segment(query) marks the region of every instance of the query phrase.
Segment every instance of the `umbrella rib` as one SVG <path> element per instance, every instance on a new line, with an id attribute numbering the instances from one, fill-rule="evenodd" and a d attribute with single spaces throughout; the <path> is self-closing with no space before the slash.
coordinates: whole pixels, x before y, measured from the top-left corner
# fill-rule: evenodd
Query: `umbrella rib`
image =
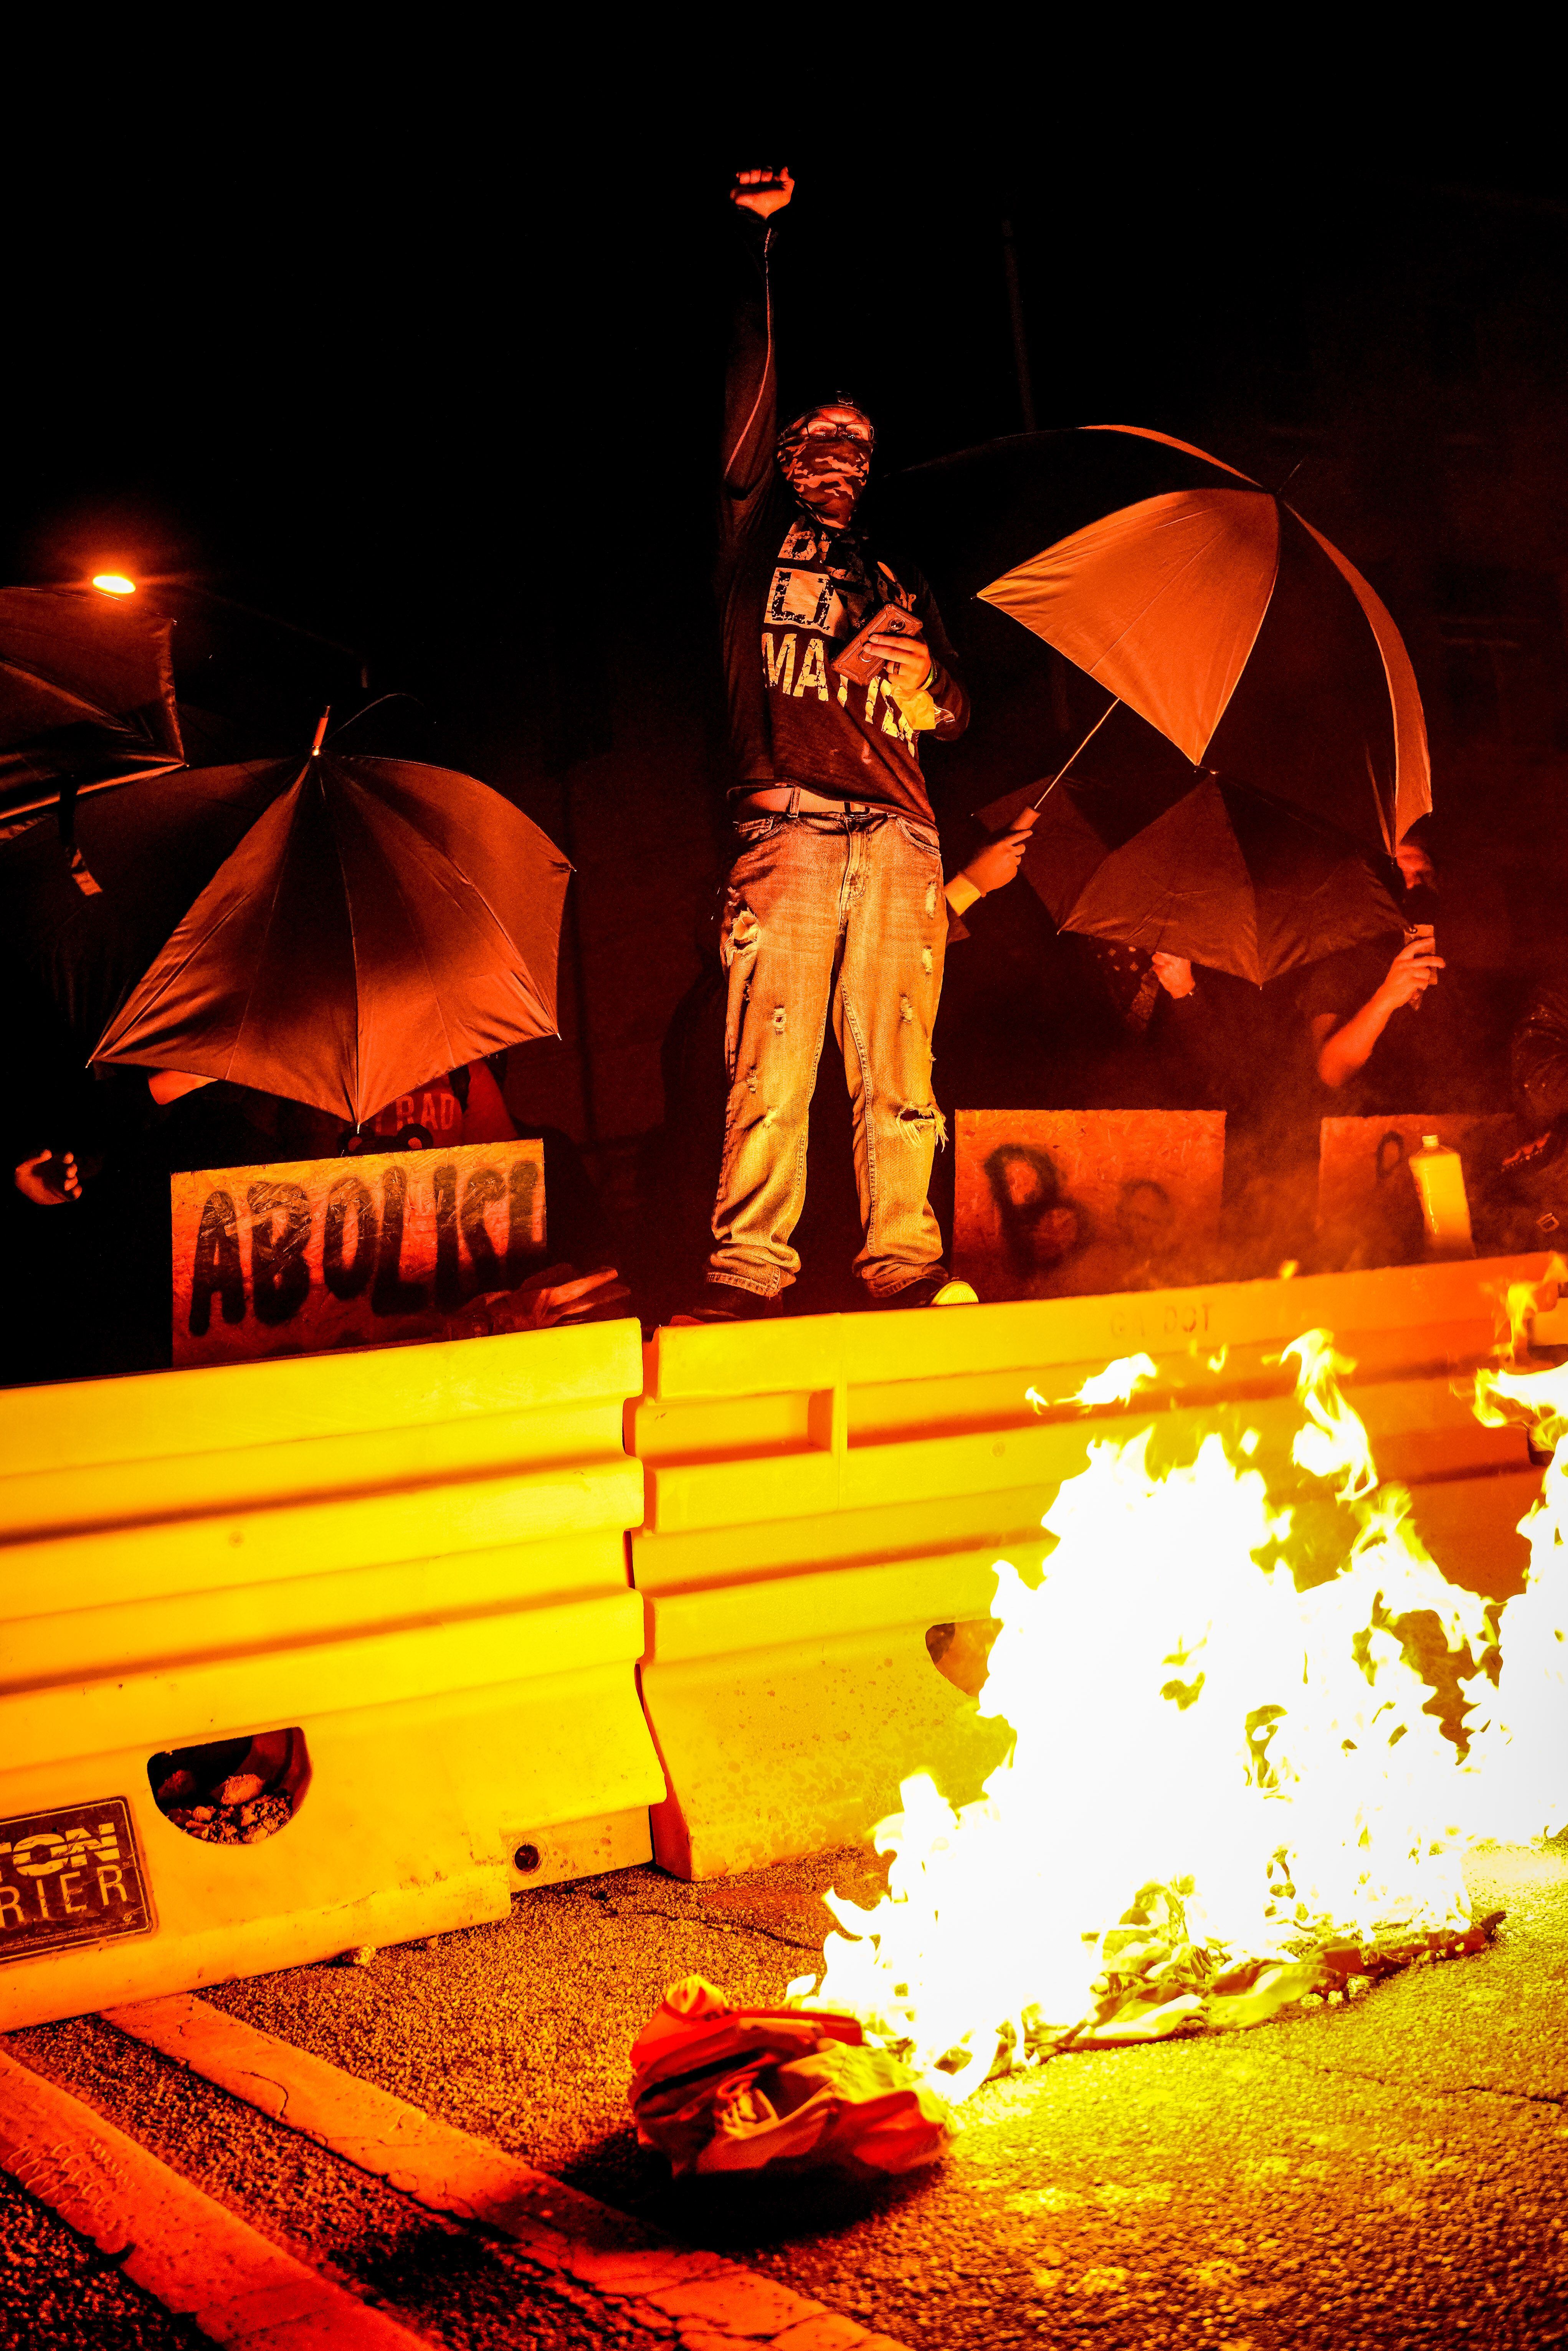
<path id="1" fill-rule="evenodd" d="M 109 710 L 102 704 L 90 702 L 43 672 L 0 656 L 0 672 L 35 688 L 41 687 L 99 726 L 113 726 L 129 733 L 146 730 L 138 729 L 131 715 Z"/>
<path id="2" fill-rule="evenodd" d="M 350 1102 L 355 1112 L 355 1126 L 357 1132 L 361 1123 L 359 1113 L 361 1080 L 362 1064 L 361 1036 L 361 1001 L 355 914 L 341 845 L 337 828 L 331 821 L 329 809 L 329 831 L 338 864 L 350 935 L 350 960 L 354 990 L 353 1066 Z M 324 781 L 321 786 L 324 804 L 326 800 Z"/>

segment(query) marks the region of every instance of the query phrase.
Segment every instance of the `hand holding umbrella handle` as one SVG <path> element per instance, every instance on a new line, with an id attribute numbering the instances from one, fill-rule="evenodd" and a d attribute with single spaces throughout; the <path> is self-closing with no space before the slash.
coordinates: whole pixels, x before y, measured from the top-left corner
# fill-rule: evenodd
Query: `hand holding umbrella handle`
<path id="1" fill-rule="evenodd" d="M 1161 987 L 1175 1000 L 1186 999 L 1197 993 L 1197 984 L 1189 959 L 1156 950 L 1152 956 L 1154 974 Z"/>
<path id="2" fill-rule="evenodd" d="M 1030 833 L 1038 820 L 1038 811 L 1031 808 L 1022 810 L 1007 831 L 992 838 L 962 869 L 962 875 L 981 897 L 1007 885 L 1015 878 L 1029 844 Z"/>

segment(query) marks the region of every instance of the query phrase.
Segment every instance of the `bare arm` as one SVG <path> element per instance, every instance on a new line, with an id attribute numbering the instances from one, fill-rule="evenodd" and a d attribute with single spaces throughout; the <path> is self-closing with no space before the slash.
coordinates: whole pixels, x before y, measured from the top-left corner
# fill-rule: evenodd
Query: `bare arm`
<path id="1" fill-rule="evenodd" d="M 1394 1013 L 1406 1007 L 1417 1005 L 1427 986 L 1434 985 L 1444 964 L 1433 950 L 1432 927 L 1421 925 L 1395 958 L 1382 985 L 1358 1010 L 1341 1025 L 1333 1012 L 1316 1015 L 1311 1025 L 1319 1078 L 1329 1088 L 1342 1088 L 1364 1068 Z"/>

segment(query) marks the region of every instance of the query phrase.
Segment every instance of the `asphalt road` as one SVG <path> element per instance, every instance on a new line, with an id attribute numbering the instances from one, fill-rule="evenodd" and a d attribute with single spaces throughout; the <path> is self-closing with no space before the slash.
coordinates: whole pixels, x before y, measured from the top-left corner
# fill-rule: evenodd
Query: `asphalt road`
<path id="1" fill-rule="evenodd" d="M 772 1999 L 808 1965 L 826 1926 L 821 1886 L 869 1895 L 875 1866 L 854 1854 L 704 1889 L 641 1870 L 519 1896 L 507 1923 L 382 1954 L 371 1965 L 304 1968 L 212 1992 L 213 2001 L 695 2243 L 719 2250 L 924 2351 L 1012 2346 L 1382 2346 L 1475 2341 L 1502 2347 L 1568 2341 L 1568 1848 L 1491 1851 L 1475 1858 L 1471 1880 L 1485 1907 L 1510 1913 L 1494 1948 L 1474 1958 L 1416 1969 L 1349 2003 L 1284 2018 L 1249 2033 L 1071 2055 L 980 2093 L 946 2163 L 887 2191 L 855 2191 L 831 2180 L 672 2187 L 661 2159 L 636 2148 L 625 2107 L 626 2049 L 670 1980 L 698 1970 L 740 1998 Z M 12 2053 L 76 2091 L 264 2232 L 371 2285 L 414 2325 L 463 2351 L 599 2341 L 572 2308 L 546 2306 L 521 2256 L 445 2224 L 98 2021 L 14 2033 Z M 0 2200 L 0 2337 L 36 2346 L 172 2346 L 190 2338 L 15 2188 Z"/>

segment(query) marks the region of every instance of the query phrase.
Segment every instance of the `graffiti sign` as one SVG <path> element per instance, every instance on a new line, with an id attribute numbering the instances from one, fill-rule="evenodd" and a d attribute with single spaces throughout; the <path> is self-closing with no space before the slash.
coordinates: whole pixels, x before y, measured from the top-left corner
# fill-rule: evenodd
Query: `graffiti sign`
<path id="1" fill-rule="evenodd" d="M 1217 1244 L 1223 1173 L 1225 1119 L 1221 1113 L 1017 1111 L 957 1112 L 954 1270 L 989 1301 L 1097 1294 L 1183 1284 L 1209 1277 Z"/>
<path id="2" fill-rule="evenodd" d="M 458 1334 L 474 1301 L 516 1288 L 543 1262 L 545 1241 L 543 1144 L 535 1140 L 205 1171 L 171 1178 L 173 1362 L 177 1365 L 320 1352 Z"/>

